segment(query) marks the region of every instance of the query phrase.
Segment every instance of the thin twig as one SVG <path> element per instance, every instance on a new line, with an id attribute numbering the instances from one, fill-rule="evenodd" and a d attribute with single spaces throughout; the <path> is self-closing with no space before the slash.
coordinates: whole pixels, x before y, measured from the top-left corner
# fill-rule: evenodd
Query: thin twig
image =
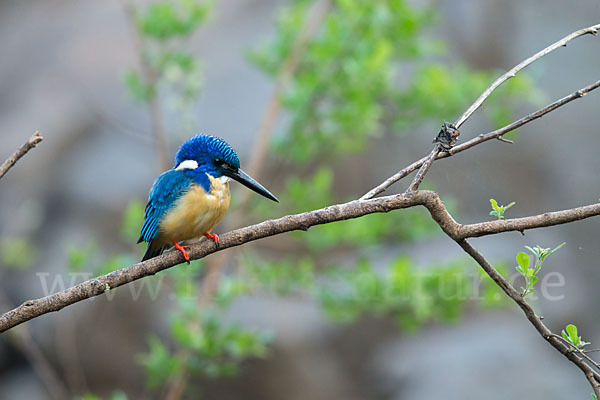
<path id="1" fill-rule="evenodd" d="M 509 79 L 514 77 L 518 72 L 527 66 L 559 48 L 565 46 L 570 41 L 581 36 L 589 34 L 596 35 L 600 27 L 600 23 L 587 28 L 581 29 L 570 34 L 540 51 L 517 65 L 501 76 L 490 85 L 479 97 L 457 120 L 454 125 L 458 128 L 472 115 L 491 94 L 496 88 Z"/>
<path id="2" fill-rule="evenodd" d="M 437 159 L 447 158 L 484 142 L 501 137 L 507 133 L 516 129 L 555 110 L 556 109 L 584 96 L 590 92 L 600 87 L 600 80 L 568 95 L 550 104 L 545 107 L 501 128 L 485 134 L 482 134 L 460 145 L 455 146 L 448 152 L 443 152 L 437 155 Z M 362 200 L 367 200 L 372 198 L 383 192 L 393 184 L 421 167 L 428 157 L 424 157 L 419 160 L 402 169 L 368 192 L 359 199 Z"/>
<path id="3" fill-rule="evenodd" d="M 577 31 L 558 41 L 520 63 L 494 81 L 479 97 L 459 118 L 453 126 L 457 129 L 472 115 L 491 94 L 496 88 L 509 79 L 515 76 L 521 70 L 532 63 L 562 46 L 566 46 L 569 41 L 582 35 L 588 34 L 592 34 L 596 35 L 600 25 L 594 25 L 594 26 Z M 414 192 L 416 191 L 441 150 L 440 144 L 436 145 L 419 170 L 413 181 L 409 187 L 408 192 Z M 498 139 L 505 142 L 511 142 L 499 136 Z"/>
<path id="4" fill-rule="evenodd" d="M 28 140 L 25 144 L 24 144 L 11 155 L 0 167 L 0 180 L 16 162 L 43 140 L 43 138 L 37 130 Z"/>
<path id="5" fill-rule="evenodd" d="M 152 132 L 154 138 L 157 160 L 161 172 L 171 167 L 168 154 L 167 139 L 162 110 L 159 98 L 156 94 L 158 80 L 156 72 L 148 62 L 145 53 L 144 43 L 137 27 L 135 6 L 131 0 L 123 0 L 123 6 L 130 30 L 134 48 L 138 61 L 140 73 L 142 80 L 146 86 L 152 88 L 154 92 L 150 97 L 148 101 L 148 105 L 151 119 Z"/>
<path id="6" fill-rule="evenodd" d="M 417 191 L 425 176 L 428 171 L 433 163 L 440 153 L 442 149 L 441 144 L 436 144 L 430 154 L 426 158 L 409 187 L 407 190 L 407 193 L 411 193 Z"/>

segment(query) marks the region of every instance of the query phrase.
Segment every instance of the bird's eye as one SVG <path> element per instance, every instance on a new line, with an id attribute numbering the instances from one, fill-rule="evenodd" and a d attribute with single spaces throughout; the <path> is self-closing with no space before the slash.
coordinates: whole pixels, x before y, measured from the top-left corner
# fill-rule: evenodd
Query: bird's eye
<path id="1" fill-rule="evenodd" d="M 216 165 L 222 168 L 227 169 L 231 169 L 231 167 L 228 163 L 223 160 L 219 158 L 215 158 L 214 161 L 215 165 Z"/>

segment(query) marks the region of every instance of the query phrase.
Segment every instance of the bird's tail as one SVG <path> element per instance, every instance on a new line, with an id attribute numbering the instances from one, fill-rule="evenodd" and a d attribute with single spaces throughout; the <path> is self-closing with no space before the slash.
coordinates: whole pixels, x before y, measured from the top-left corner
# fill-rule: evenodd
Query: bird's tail
<path id="1" fill-rule="evenodd" d="M 145 261 L 161 254 L 167 246 L 158 244 L 156 240 L 153 240 L 148 243 L 147 249 L 141 261 Z"/>

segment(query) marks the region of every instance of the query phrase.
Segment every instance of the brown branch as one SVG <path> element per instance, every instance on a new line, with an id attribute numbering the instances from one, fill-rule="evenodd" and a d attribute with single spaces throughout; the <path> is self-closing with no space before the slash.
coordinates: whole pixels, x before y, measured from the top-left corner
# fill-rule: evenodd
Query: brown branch
<path id="1" fill-rule="evenodd" d="M 307 230 L 313 226 L 355 218 L 374 213 L 381 213 L 421 205 L 425 206 L 445 233 L 455 240 L 460 241 L 467 237 L 474 237 L 489 234 L 490 226 L 497 226 L 498 232 L 513 231 L 566 223 L 598 215 L 598 205 L 584 207 L 525 218 L 504 220 L 472 225 L 461 225 L 452 218 L 437 194 L 431 191 L 420 191 L 412 194 L 388 196 L 364 201 L 358 200 L 298 214 L 290 215 L 232 231 L 222 235 L 218 249 L 212 242 L 205 240 L 192 245 L 188 253 L 192 259 L 199 259 L 215 252 L 267 237 L 296 230 Z M 67 306 L 91 297 L 103 294 L 107 286 L 112 289 L 172 267 L 184 261 L 180 252 L 170 252 L 163 255 L 144 262 L 135 264 L 87 281 L 62 291 L 39 299 L 27 301 L 12 310 L 0 315 L 0 333 L 15 326 L 49 312 L 58 311 Z"/>
<path id="2" fill-rule="evenodd" d="M 569 342 L 561 336 L 556 334 L 553 334 L 556 338 L 562 341 L 566 346 L 570 348 L 570 350 L 577 353 L 583 357 L 598 370 L 600 371 L 600 363 L 597 362 L 587 355 L 586 353 L 590 352 L 590 350 L 581 349 L 576 347 Z"/>
<path id="3" fill-rule="evenodd" d="M 440 159 L 449 157 L 487 141 L 500 138 L 507 133 L 516 129 L 553 111 L 560 107 L 565 105 L 574 100 L 581 98 L 590 92 L 600 87 L 600 80 L 568 95 L 516 121 L 501 128 L 485 134 L 482 134 L 460 145 L 455 146 L 448 152 L 439 153 L 436 159 Z M 372 189 L 359 199 L 364 200 L 370 199 L 383 192 L 393 184 L 421 167 L 428 157 L 424 157 L 413 163 L 391 176 L 379 185 Z"/>
<path id="4" fill-rule="evenodd" d="M 28 141 L 24 144 L 11 155 L 0 167 L 0 179 L 7 173 L 9 169 L 13 167 L 16 162 L 43 140 L 43 138 L 37 130 L 28 140 Z"/>
<path id="5" fill-rule="evenodd" d="M 478 237 L 510 231 L 516 231 L 523 232 L 524 230 L 551 226 L 568 223 L 600 215 L 600 203 L 589 205 L 560 211 L 544 213 L 539 215 L 521 218 L 491 221 L 468 225 L 461 225 L 458 234 L 452 238 L 459 240 Z"/>
<path id="6" fill-rule="evenodd" d="M 221 236 L 218 248 L 211 242 L 205 240 L 191 245 L 188 253 L 191 259 L 200 259 L 212 253 L 259 239 L 295 230 L 306 230 L 312 226 L 354 218 L 373 213 L 386 212 L 418 204 L 423 194 L 419 193 L 411 198 L 404 196 L 391 196 L 365 201 L 356 201 L 327 207 L 312 211 L 283 217 L 232 231 Z M 141 278 L 152 275 L 185 261 L 180 252 L 170 252 L 163 255 L 113 272 L 87 281 L 57 293 L 35 300 L 27 301 L 18 307 L 1 315 L 0 320 L 0 333 L 31 319 L 53 311 L 58 311 L 67 306 L 88 298 L 103 294 L 107 286 L 113 289 Z"/>
<path id="7" fill-rule="evenodd" d="M 457 120 L 454 125 L 458 128 L 472 115 L 491 94 L 496 88 L 509 79 L 514 77 L 518 72 L 527 66 L 559 48 L 567 45 L 568 42 L 581 36 L 589 34 L 597 35 L 598 31 L 600 28 L 600 23 L 574 32 L 547 47 L 523 61 L 501 76 L 488 87 L 479 97 Z"/>

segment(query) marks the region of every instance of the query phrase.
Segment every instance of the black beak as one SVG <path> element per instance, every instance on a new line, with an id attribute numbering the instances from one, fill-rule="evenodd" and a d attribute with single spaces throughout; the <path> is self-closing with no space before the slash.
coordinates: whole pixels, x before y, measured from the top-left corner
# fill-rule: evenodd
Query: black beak
<path id="1" fill-rule="evenodd" d="M 230 169 L 226 169 L 221 172 L 225 175 L 237 181 L 252 190 L 260 194 L 265 197 L 277 202 L 280 202 L 275 196 L 259 183 L 248 175 L 241 169 L 234 170 Z"/>

